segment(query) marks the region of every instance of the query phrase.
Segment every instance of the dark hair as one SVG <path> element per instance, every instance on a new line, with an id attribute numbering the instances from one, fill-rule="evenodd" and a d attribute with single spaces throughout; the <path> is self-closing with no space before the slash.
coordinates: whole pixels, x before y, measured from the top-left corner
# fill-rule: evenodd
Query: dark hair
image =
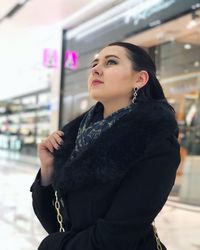
<path id="1" fill-rule="evenodd" d="M 144 70 L 148 72 L 149 78 L 149 79 L 146 85 L 139 89 L 137 98 L 137 102 L 144 102 L 154 100 L 167 103 L 171 108 L 174 112 L 175 112 L 173 108 L 168 102 L 164 94 L 163 90 L 159 81 L 156 76 L 156 67 L 152 59 L 148 53 L 142 48 L 133 44 L 124 42 L 116 42 L 106 45 L 109 46 L 120 46 L 125 48 L 126 49 L 128 58 L 131 60 L 133 67 L 134 71 L 139 71 Z"/>

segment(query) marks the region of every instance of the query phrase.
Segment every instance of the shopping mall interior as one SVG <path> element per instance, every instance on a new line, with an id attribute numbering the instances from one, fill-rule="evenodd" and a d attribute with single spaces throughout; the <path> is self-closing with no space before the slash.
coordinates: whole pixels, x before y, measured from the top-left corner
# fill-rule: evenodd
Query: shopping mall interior
<path id="1" fill-rule="evenodd" d="M 148 52 L 155 63 L 157 70 L 157 75 L 168 101 L 174 108 L 179 128 L 179 137 L 181 161 L 176 174 L 176 180 L 166 203 L 156 219 L 156 223 L 160 236 L 169 250 L 200 250 L 200 116 L 200 1 L 196 0 L 81 0 L 74 1 L 66 0 L 0 0 L 0 52 L 1 80 L 0 103 L 0 166 L 1 186 L 0 191 L 2 199 L 0 201 L 0 239 L 5 249 L 28 250 L 36 249 L 41 241 L 47 234 L 40 224 L 33 211 L 31 198 L 30 187 L 40 167 L 40 163 L 37 151 L 38 144 L 53 132 L 89 109 L 95 102 L 88 96 L 87 80 L 90 61 L 103 47 L 112 42 L 119 41 L 129 42 L 141 46 Z"/>

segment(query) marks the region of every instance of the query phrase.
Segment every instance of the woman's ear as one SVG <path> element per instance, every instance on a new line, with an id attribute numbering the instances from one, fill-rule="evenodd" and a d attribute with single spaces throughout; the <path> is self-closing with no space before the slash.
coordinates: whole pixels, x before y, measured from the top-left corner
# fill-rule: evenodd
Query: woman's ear
<path id="1" fill-rule="evenodd" d="M 147 83 L 149 79 L 149 75 L 147 71 L 143 70 L 141 71 L 138 72 L 138 73 L 136 82 L 139 88 L 140 86 L 140 88 L 143 87 Z"/>

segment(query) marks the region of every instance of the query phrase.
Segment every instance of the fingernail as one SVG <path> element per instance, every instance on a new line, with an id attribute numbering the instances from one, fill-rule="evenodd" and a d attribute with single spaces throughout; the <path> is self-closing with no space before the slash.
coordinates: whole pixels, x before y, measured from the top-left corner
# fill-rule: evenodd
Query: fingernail
<path id="1" fill-rule="evenodd" d="M 63 145 L 64 143 L 64 141 L 62 141 L 58 144 Z"/>

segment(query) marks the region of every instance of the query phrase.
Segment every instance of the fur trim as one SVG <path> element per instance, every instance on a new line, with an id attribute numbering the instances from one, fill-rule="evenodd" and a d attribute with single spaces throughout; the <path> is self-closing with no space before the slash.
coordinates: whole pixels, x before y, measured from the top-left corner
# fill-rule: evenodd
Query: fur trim
<path id="1" fill-rule="evenodd" d="M 58 190 L 63 194 L 69 191 L 76 190 L 82 187 L 91 186 L 100 183 L 104 183 L 116 179 L 120 179 L 125 176 L 129 169 L 134 166 L 135 163 L 143 158 L 146 147 L 150 147 L 162 138 L 171 135 L 178 135 L 178 128 L 174 112 L 171 111 L 168 104 L 154 101 L 152 102 L 135 104 L 135 107 L 132 112 L 123 117 L 111 128 L 107 130 L 97 139 L 92 143 L 74 159 L 70 161 L 69 157 L 74 147 L 76 137 L 81 119 L 85 113 L 69 123 L 63 128 L 64 136 L 64 143 L 59 150 L 55 152 L 55 156 L 54 165 L 55 165 L 54 188 Z"/>

